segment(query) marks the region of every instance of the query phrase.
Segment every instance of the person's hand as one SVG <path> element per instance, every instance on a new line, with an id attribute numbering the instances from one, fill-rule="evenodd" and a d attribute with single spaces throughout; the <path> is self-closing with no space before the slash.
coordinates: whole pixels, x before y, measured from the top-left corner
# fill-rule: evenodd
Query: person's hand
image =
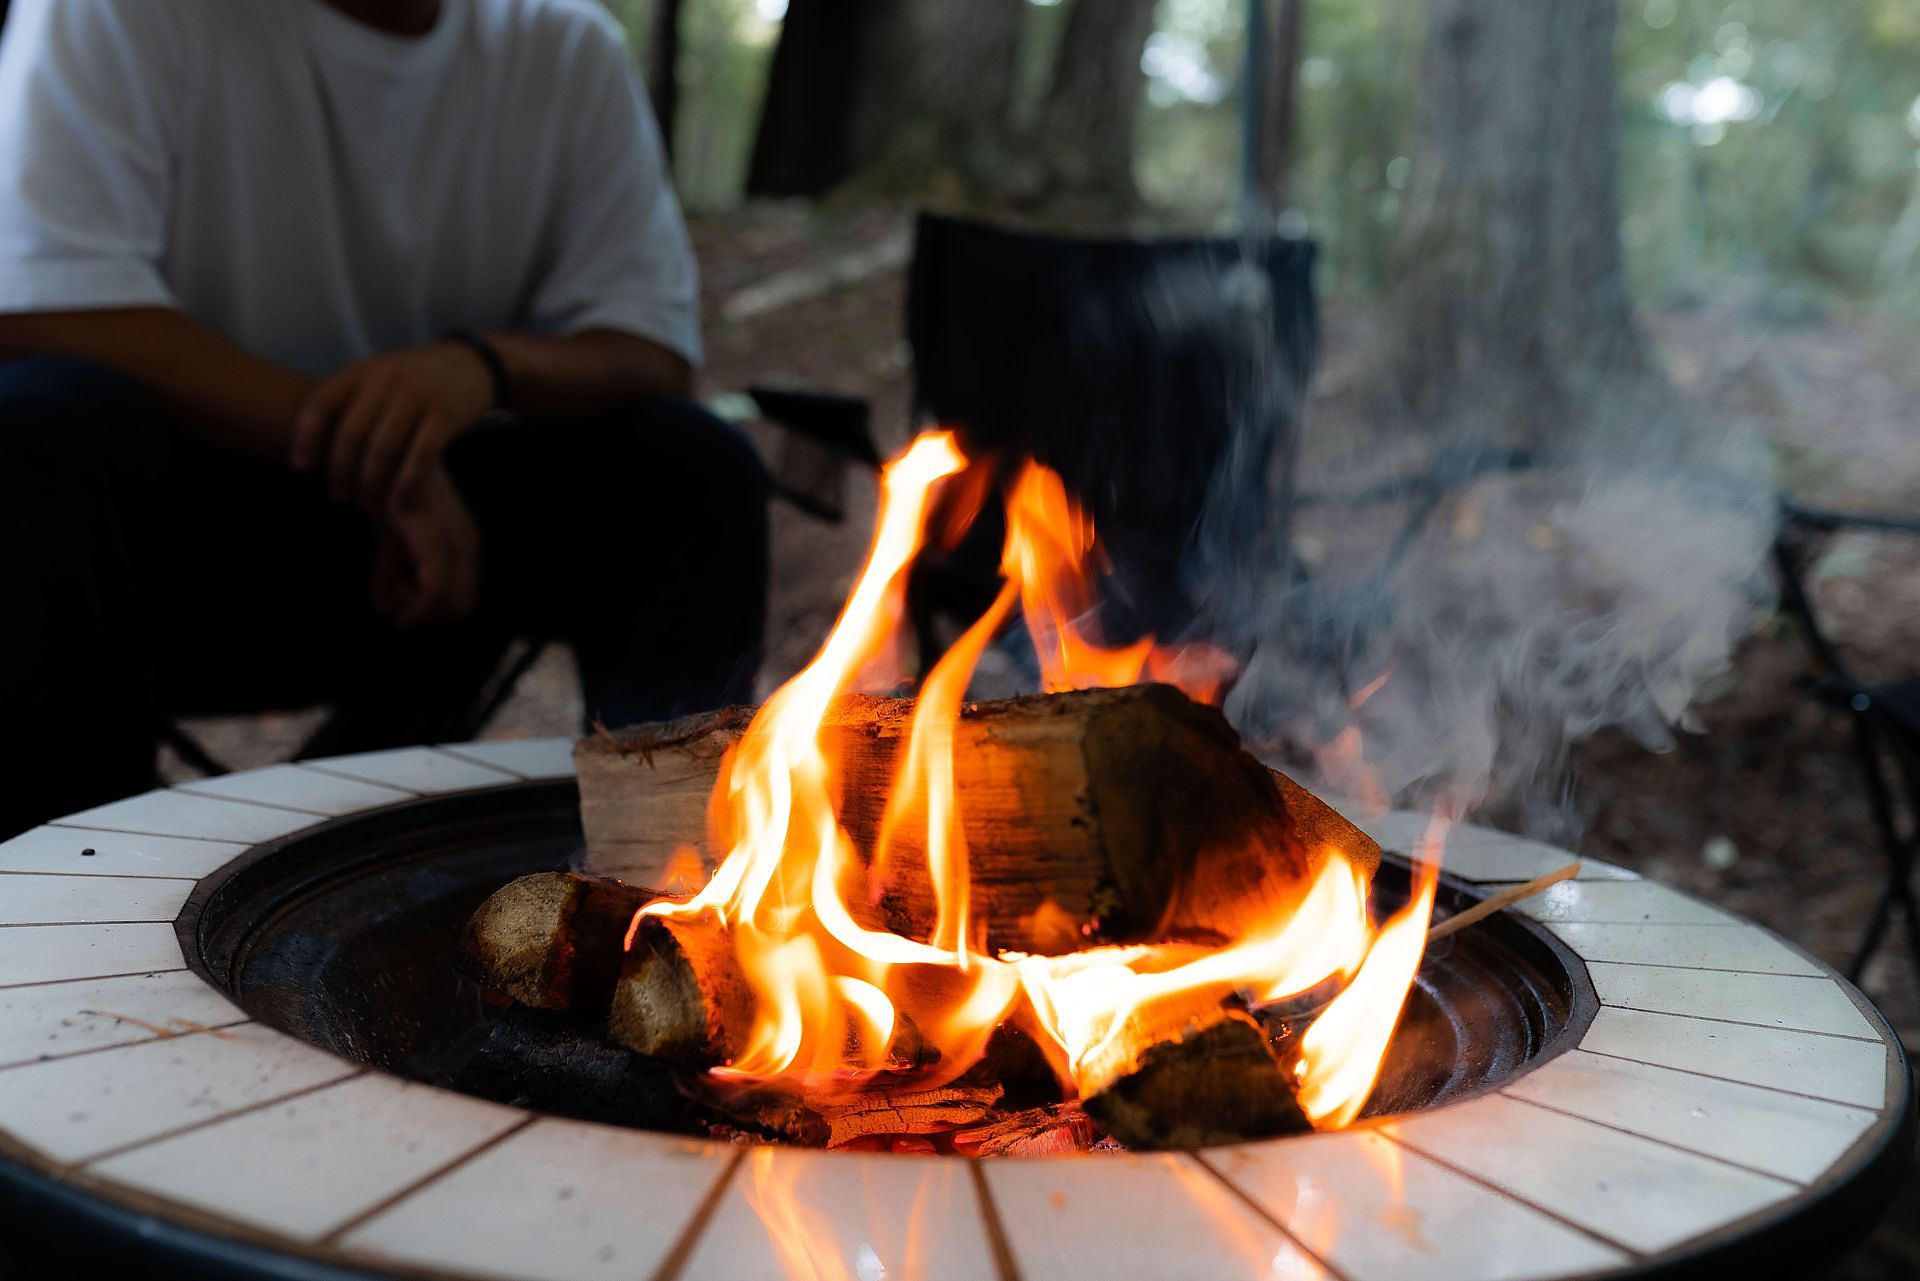
<path id="1" fill-rule="evenodd" d="M 373 596 L 376 609 L 400 628 L 459 621 L 473 614 L 478 601 L 481 540 L 477 523 L 442 465 L 430 464 L 418 488 L 400 496 L 386 510 L 373 565 Z"/>
<path id="2" fill-rule="evenodd" d="M 394 501 L 410 499 L 452 440 L 492 408 L 494 382 L 479 355 L 457 342 L 439 342 L 367 358 L 349 365 L 313 388 L 296 415 L 290 460 L 297 471 L 325 468 L 332 494 L 338 501 L 358 500 L 367 511 L 377 513 Z"/>

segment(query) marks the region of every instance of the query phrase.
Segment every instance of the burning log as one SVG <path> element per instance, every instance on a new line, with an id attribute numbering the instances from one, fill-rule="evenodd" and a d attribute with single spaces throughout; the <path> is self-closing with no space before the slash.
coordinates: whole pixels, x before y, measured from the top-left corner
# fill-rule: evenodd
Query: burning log
<path id="1" fill-rule="evenodd" d="M 980 1121 L 990 1113 L 1003 1094 L 999 1084 L 970 1086 L 957 1083 L 934 1088 L 906 1090 L 868 1089 L 837 1103 L 816 1103 L 814 1107 L 827 1123 L 826 1147 L 839 1148 L 870 1139 L 941 1133 Z"/>
<path id="2" fill-rule="evenodd" d="M 1231 936 L 1290 898 L 1329 846 L 1369 869 L 1378 864 L 1378 846 L 1318 799 L 1244 752 L 1224 717 L 1167 686 L 1150 685 L 1021 698 L 971 705 L 962 714 L 954 739 L 955 785 L 970 857 L 975 919 L 986 928 L 988 947 L 1056 954 L 1097 941 Z M 590 869 L 602 875 L 658 884 L 669 879 L 680 850 L 697 850 L 708 872 L 733 842 L 727 816 L 710 805 L 727 751 L 751 721 L 751 711 L 739 708 L 581 741 L 575 751 Z M 842 823 L 861 855 L 871 859 L 914 706 L 910 700 L 849 696 L 837 701 L 822 730 L 839 763 Z M 879 911 L 887 928 L 926 937 L 937 914 L 921 848 L 902 840 L 879 875 Z"/>
<path id="3" fill-rule="evenodd" d="M 608 1014 L 608 1031 L 613 1040 L 635 1052 L 662 1059 L 701 1066 L 727 1062 L 742 1050 L 755 1024 L 755 996 L 736 959 L 732 937 L 709 922 L 647 917 L 642 921 L 615 984 Z"/>
<path id="4" fill-rule="evenodd" d="M 1297 1101 L 1289 1075 L 1273 1051 L 1261 1026 L 1244 1012 L 1230 1010 L 1224 1018 L 1177 1039 L 1160 1041 L 1143 1049 L 1133 1067 L 1086 1091 L 1084 1110 L 1114 1138 L 1130 1149 L 1183 1149 L 1309 1130 L 1313 1127 Z"/>
<path id="5" fill-rule="evenodd" d="M 981 1157 L 1004 1156 L 1045 1156 L 1064 1155 L 1088 1150 L 1099 1136 L 1092 1119 L 1076 1104 L 1056 1104 L 1000 1116 L 981 1124 L 956 1131 L 952 1136 L 953 1150 L 964 1155 Z"/>
<path id="6" fill-rule="evenodd" d="M 622 940 L 637 908 L 658 896 L 654 891 L 604 878 L 552 871 L 518 878 L 491 895 L 470 918 L 458 942 L 458 960 L 462 970 L 484 986 L 502 992 L 523 1006 L 596 1016 L 606 1010 L 624 959 Z"/>

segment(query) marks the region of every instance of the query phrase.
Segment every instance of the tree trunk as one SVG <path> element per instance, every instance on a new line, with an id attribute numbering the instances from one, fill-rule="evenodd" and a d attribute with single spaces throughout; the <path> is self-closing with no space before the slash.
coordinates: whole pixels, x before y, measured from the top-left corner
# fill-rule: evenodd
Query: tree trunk
<path id="1" fill-rule="evenodd" d="M 747 186 L 748 195 L 820 195 L 858 175 L 880 190 L 926 190 L 944 180 L 974 191 L 990 184 L 1005 165 L 1009 119 L 1025 0 L 790 0 L 763 103 Z"/>
<path id="2" fill-rule="evenodd" d="M 1619 411 L 1662 394 L 1633 320 L 1619 229 L 1616 177 L 1618 121 L 1614 44 L 1618 0 L 1565 0 L 1544 4 L 1491 0 L 1429 0 L 1414 169 L 1400 241 L 1387 344 L 1408 403 L 1418 421 L 1446 429 L 1464 427 L 1507 443 L 1543 443 L 1600 410 Z"/>
<path id="3" fill-rule="evenodd" d="M 873 0 L 790 0 L 769 75 L 746 184 L 748 197 L 820 197 L 850 176 L 854 160 L 854 122 L 859 99 L 858 86 L 868 69 L 861 65 L 869 41 L 863 34 L 877 15 Z"/>
<path id="4" fill-rule="evenodd" d="M 1045 157 L 1050 200 L 1076 208 L 1118 214 L 1130 212 L 1139 202 L 1132 169 L 1136 120 L 1143 88 L 1142 51 L 1153 28 L 1155 0 L 1074 0 L 1056 55 L 1053 78 L 1041 115 L 1037 150 Z"/>
<path id="5" fill-rule="evenodd" d="M 646 76 L 654 110 L 668 156 L 674 152 L 678 100 L 677 61 L 681 43 L 680 35 L 683 0 L 653 0 L 647 52 Z"/>
<path id="6" fill-rule="evenodd" d="M 871 71 L 860 83 L 853 125 L 854 164 L 876 187 L 923 191 L 931 184 L 957 182 L 963 190 L 978 191 L 990 185 L 1006 164 L 1015 67 L 1027 0 L 975 0 L 961 5 L 948 0 L 878 0 L 879 20 L 869 25 L 871 44 L 864 61 Z"/>
<path id="7" fill-rule="evenodd" d="M 1296 94 L 1303 39 L 1305 0 L 1275 0 L 1272 27 L 1266 39 L 1261 111 L 1263 124 L 1258 162 L 1258 191 L 1270 216 L 1287 209 L 1288 179 L 1292 156 L 1296 116 Z"/>

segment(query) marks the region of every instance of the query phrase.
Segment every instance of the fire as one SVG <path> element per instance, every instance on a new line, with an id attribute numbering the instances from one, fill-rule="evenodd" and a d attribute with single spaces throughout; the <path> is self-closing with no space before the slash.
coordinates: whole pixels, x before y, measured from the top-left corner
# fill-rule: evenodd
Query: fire
<path id="1" fill-rule="evenodd" d="M 1341 992 L 1306 1031 L 1297 1064 L 1300 1105 L 1319 1127 L 1345 1126 L 1365 1104 L 1418 962 L 1435 884 L 1429 863 L 1408 906 L 1376 931 L 1367 913 L 1368 874 L 1338 850 L 1325 850 L 1294 904 L 1225 946 L 1142 944 L 1040 956 L 986 952 L 971 922 L 968 854 L 953 779 L 954 730 L 974 667 L 1019 605 L 1036 647 L 1048 691 L 1131 683 L 1146 673 L 1190 676 L 1190 692 L 1215 692 L 1226 683 L 1229 659 L 1205 648 L 1157 649 L 1152 636 L 1111 647 L 1093 617 L 1104 566 L 1092 527 L 1050 470 L 1029 462 L 1008 489 L 1003 592 L 934 667 L 916 705 L 869 869 L 836 816 L 836 761 L 822 727 L 830 707 L 892 643 L 898 629 L 905 578 L 949 479 L 975 475 L 948 432 L 922 434 L 883 473 L 880 513 L 868 559 L 832 632 L 813 661 L 765 703 L 736 748 L 717 797 L 736 840 L 710 881 L 687 902 L 650 902 L 634 919 L 655 915 L 724 929 L 758 1001 L 746 1049 L 714 1074 L 744 1081 L 779 1079 L 813 1089 L 847 1088 L 888 1066 L 890 1044 L 908 1024 L 938 1052 L 937 1077 L 950 1080 L 978 1060 L 997 1027 L 1012 1021 L 1034 1033 L 1068 1085 L 1079 1091 L 1153 1044 L 1218 1015 L 1229 998 L 1274 1003 L 1337 982 Z M 855 913 L 908 844 L 925 860 L 938 905 L 931 936 L 920 940 L 864 925 Z"/>

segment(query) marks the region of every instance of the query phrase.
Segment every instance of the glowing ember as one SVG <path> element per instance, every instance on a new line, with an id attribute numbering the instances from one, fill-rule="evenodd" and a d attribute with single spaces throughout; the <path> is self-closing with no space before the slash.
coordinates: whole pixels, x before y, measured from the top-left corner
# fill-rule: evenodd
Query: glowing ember
<path id="1" fill-rule="evenodd" d="M 887 1067 L 889 1046 L 908 1023 L 940 1056 L 915 1082 L 951 1080 L 979 1060 L 996 1028 L 1011 1022 L 1033 1035 L 1075 1095 L 1095 1090 L 1148 1047 L 1216 1018 L 1227 1001 L 1280 1002 L 1334 981 L 1343 989 L 1302 1037 L 1297 1067 L 1299 1104 L 1318 1127 L 1347 1125 L 1370 1093 L 1418 962 L 1434 891 L 1440 829 L 1432 832 L 1411 903 L 1377 931 L 1366 914 L 1367 873 L 1341 850 L 1326 850 L 1291 900 L 1229 944 L 1203 947 L 1187 942 L 1103 947 L 1051 957 L 986 953 L 969 921 L 971 882 L 954 781 L 954 730 L 975 664 L 1020 605 L 1049 691 L 1132 683 L 1145 672 L 1209 694 L 1225 686 L 1231 664 L 1214 650 L 1157 650 L 1152 637 L 1109 647 L 1092 621 L 1103 564 L 1090 522 L 1073 506 L 1056 474 L 1029 462 L 1007 490 L 1006 589 L 931 671 L 913 713 L 906 751 L 891 789 L 871 869 L 859 857 L 837 814 L 837 762 L 822 727 L 829 709 L 895 641 L 907 568 L 919 550 L 942 483 L 979 484 L 949 433 L 921 435 L 884 471 L 880 515 L 867 563 L 820 654 L 761 707 L 721 777 L 732 848 L 709 882 L 687 902 L 652 901 L 638 913 L 725 931 L 756 1000 L 754 1025 L 741 1053 L 714 1073 L 725 1080 L 782 1081 L 810 1090 L 853 1088 Z M 923 857 L 939 908 L 930 938 L 916 939 L 863 925 L 852 905 L 871 903 L 893 860 Z"/>

